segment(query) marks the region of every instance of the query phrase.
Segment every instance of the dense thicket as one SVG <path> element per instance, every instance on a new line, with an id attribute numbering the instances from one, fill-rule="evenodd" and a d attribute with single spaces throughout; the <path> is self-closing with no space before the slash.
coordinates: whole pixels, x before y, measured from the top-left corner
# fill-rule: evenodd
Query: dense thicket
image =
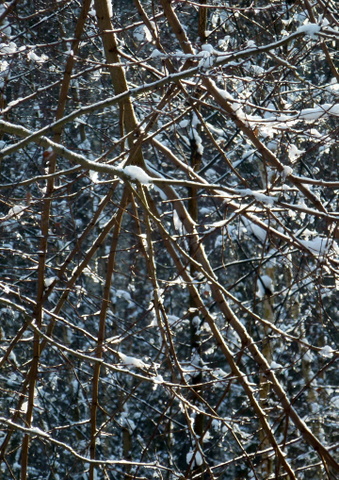
<path id="1" fill-rule="evenodd" d="M 90 479 L 302 479 L 313 480 L 338 478 L 339 347 L 337 290 L 339 265 L 338 194 L 338 13 L 333 1 L 139 1 L 84 0 L 36 1 L 14 0 L 0 5 L 0 94 L 2 114 L 0 121 L 0 263 L 0 352 L 0 479 Z"/>

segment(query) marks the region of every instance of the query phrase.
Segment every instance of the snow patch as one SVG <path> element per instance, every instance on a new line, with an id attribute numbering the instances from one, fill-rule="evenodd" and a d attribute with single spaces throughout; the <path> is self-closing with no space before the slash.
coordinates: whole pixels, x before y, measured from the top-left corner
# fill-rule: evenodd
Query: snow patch
<path id="1" fill-rule="evenodd" d="M 145 185 L 152 183 L 152 179 L 143 169 L 139 167 L 134 165 L 129 165 L 131 166 L 127 166 L 122 169 L 122 172 L 130 178 L 131 178 L 131 180 L 140 182 L 142 184 L 147 184 Z"/>
<path id="2" fill-rule="evenodd" d="M 299 240 L 300 243 L 309 250 L 313 253 L 315 253 L 321 255 L 328 252 L 333 246 L 336 249 L 338 249 L 337 243 L 328 238 L 317 236 L 319 237 L 316 237 L 312 240 Z"/>
<path id="3" fill-rule="evenodd" d="M 320 352 L 319 352 L 322 357 L 327 358 L 332 358 L 333 356 L 334 351 L 329 345 L 325 345 L 325 346 L 321 348 Z"/>
<path id="4" fill-rule="evenodd" d="M 144 41 L 151 42 L 152 42 L 152 35 L 150 31 L 145 25 L 141 25 L 136 28 L 133 33 L 133 37 L 136 41 L 141 42 L 146 42 Z"/>
<path id="5" fill-rule="evenodd" d="M 260 202 L 265 203 L 268 205 L 273 205 L 276 200 L 276 198 L 271 196 L 266 195 L 262 193 L 251 190 L 250 189 L 246 189 L 246 195 L 252 195 L 256 200 Z"/>
<path id="6" fill-rule="evenodd" d="M 195 453 L 191 450 L 187 453 L 186 457 L 186 461 L 188 465 L 189 464 L 200 466 L 202 465 L 203 461 L 201 453 L 198 451 L 195 452 Z"/>
<path id="7" fill-rule="evenodd" d="M 216 59 L 216 57 L 214 49 L 210 44 L 206 44 L 202 46 L 202 50 L 198 54 L 199 57 L 202 57 L 198 64 L 200 68 L 207 69 L 212 67 Z"/>
<path id="8" fill-rule="evenodd" d="M 130 307 L 134 306 L 134 304 L 132 300 L 131 295 L 128 291 L 122 289 L 118 289 L 117 291 L 116 289 L 116 297 L 121 298 L 128 302 L 128 307 Z"/>
<path id="9" fill-rule="evenodd" d="M 142 360 L 135 357 L 129 356 L 126 355 L 120 352 L 119 351 L 119 356 L 122 364 L 128 366 L 133 366 L 139 368 L 150 368 L 150 365 L 145 364 Z"/>
<path id="10" fill-rule="evenodd" d="M 47 287 L 48 288 L 51 284 L 57 280 L 57 277 L 55 276 L 51 276 L 53 277 L 48 277 L 44 279 L 44 283 L 45 287 Z"/>
<path id="11" fill-rule="evenodd" d="M 283 368 L 281 364 L 277 363 L 274 361 L 272 361 L 270 365 L 270 368 L 274 370 Z"/>
<path id="12" fill-rule="evenodd" d="M 272 278 L 267 275 L 261 275 L 257 280 L 257 284 L 258 290 L 255 295 L 261 299 L 264 298 L 265 295 L 269 295 L 273 294 L 274 291 Z"/>
<path id="13" fill-rule="evenodd" d="M 17 47 L 15 43 L 13 42 L 9 42 L 8 44 L 4 43 L 0 43 L 0 53 L 3 54 L 11 54 L 16 53 L 17 49 Z"/>
<path id="14" fill-rule="evenodd" d="M 164 379 L 163 379 L 162 375 L 158 374 L 158 375 L 152 378 L 152 381 L 156 384 L 160 384 L 164 383 Z"/>
<path id="15" fill-rule="evenodd" d="M 293 169 L 289 166 L 284 166 L 282 173 L 281 171 L 281 176 L 283 181 L 289 176 L 293 174 Z"/>
<path id="16" fill-rule="evenodd" d="M 176 210 L 174 210 L 173 213 L 173 224 L 176 231 L 181 235 L 185 235 L 186 231 L 182 222 L 181 221 L 179 216 Z"/>
<path id="17" fill-rule="evenodd" d="M 288 156 L 291 162 L 294 163 L 300 155 L 301 156 L 304 152 L 305 154 L 305 150 L 300 150 L 293 144 L 288 147 Z"/>
<path id="18" fill-rule="evenodd" d="M 158 49 L 154 49 L 151 54 L 150 57 L 151 58 L 157 58 L 162 57 L 164 56 L 162 52 L 161 53 Z"/>
<path id="19" fill-rule="evenodd" d="M 26 208 L 25 206 L 21 205 L 15 205 L 9 210 L 7 215 L 5 218 L 7 219 L 13 217 L 20 218 L 23 214 Z"/>
<path id="20" fill-rule="evenodd" d="M 48 60 L 48 56 L 44 54 L 43 54 L 40 56 L 36 54 L 32 49 L 27 55 L 27 58 L 31 61 L 38 63 L 44 63 Z"/>
<path id="21" fill-rule="evenodd" d="M 308 121 L 318 120 L 318 119 L 323 117 L 329 115 L 339 116 L 339 104 L 323 104 L 316 107 L 310 108 L 302 109 L 299 114 L 298 117 Z"/>
<path id="22" fill-rule="evenodd" d="M 266 230 L 252 222 L 245 217 L 242 217 L 246 228 L 250 234 L 253 234 L 261 243 L 265 243 L 267 235 L 267 234 Z"/>
<path id="23" fill-rule="evenodd" d="M 318 38 L 315 36 L 319 33 L 321 29 L 320 25 L 312 23 L 309 23 L 301 26 L 297 29 L 297 33 L 303 33 L 314 39 Z"/>

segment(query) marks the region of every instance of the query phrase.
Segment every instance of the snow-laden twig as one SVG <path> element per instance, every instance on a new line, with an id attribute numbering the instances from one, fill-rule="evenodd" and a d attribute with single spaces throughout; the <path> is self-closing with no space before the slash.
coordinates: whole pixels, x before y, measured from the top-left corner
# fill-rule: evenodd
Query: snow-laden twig
<path id="1" fill-rule="evenodd" d="M 6 425 L 10 428 L 15 430 L 20 431 L 31 436 L 35 436 L 39 437 L 43 440 L 47 441 L 69 452 L 77 459 L 89 464 L 98 465 L 126 465 L 137 466 L 145 468 L 154 469 L 160 469 L 165 471 L 169 471 L 173 474 L 172 470 L 162 465 L 157 462 L 134 462 L 126 460 L 113 460 L 91 459 L 78 453 L 73 447 L 66 443 L 60 441 L 53 437 L 48 433 L 44 431 L 37 427 L 32 427 L 28 428 L 18 424 L 4 417 L 0 417 L 0 423 Z"/>
<path id="2" fill-rule="evenodd" d="M 122 93 L 113 96 L 85 107 L 82 107 L 65 116 L 61 119 L 51 123 L 35 132 L 30 132 L 29 135 L 20 135 L 27 137 L 22 140 L 8 147 L 0 152 L 0 158 L 22 148 L 30 142 L 35 142 L 41 137 L 49 132 L 70 122 L 81 116 L 98 111 L 101 111 L 131 97 L 140 95 L 150 91 L 154 91 L 160 87 L 172 83 L 176 83 L 189 77 L 193 77 L 197 74 L 201 73 L 199 65 L 176 73 L 172 73 L 160 79 L 141 86 L 126 90 Z M 260 47 L 257 46 L 245 49 L 241 51 L 228 54 L 223 53 L 215 59 L 214 66 L 221 66 L 239 59 L 241 59 L 278 49 L 306 33 L 297 31 L 282 39 Z M 5 128 L 7 122 L 0 121 L 0 131 L 7 131 Z"/>
<path id="3" fill-rule="evenodd" d="M 83 167 L 84 169 L 95 171 L 99 173 L 108 174 L 112 176 L 116 176 L 125 181 L 137 182 L 145 184 L 152 183 L 152 178 L 140 167 L 134 166 L 118 167 L 90 160 L 82 155 L 72 151 L 60 144 L 55 142 L 47 137 L 42 136 L 37 139 L 39 144 L 40 144 L 46 148 L 52 148 L 55 153 L 62 156 L 72 162 Z M 34 135 L 31 131 L 24 127 L 15 125 L 4 121 L 0 121 L 0 130 L 20 136 L 26 137 L 26 139 L 34 137 Z M 12 147 L 10 146 L 0 151 L 0 158 L 12 152 Z"/>

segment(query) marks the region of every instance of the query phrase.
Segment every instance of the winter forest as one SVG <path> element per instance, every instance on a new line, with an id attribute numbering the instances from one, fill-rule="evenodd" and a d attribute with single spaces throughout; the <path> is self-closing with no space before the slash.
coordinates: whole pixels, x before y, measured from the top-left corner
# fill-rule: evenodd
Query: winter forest
<path id="1" fill-rule="evenodd" d="M 0 3 L 0 400 L 0 480 L 334 480 L 339 478 L 339 195 L 339 70 L 338 66 L 339 26 L 338 4 L 333 0 L 116 0 L 11 0 Z"/>

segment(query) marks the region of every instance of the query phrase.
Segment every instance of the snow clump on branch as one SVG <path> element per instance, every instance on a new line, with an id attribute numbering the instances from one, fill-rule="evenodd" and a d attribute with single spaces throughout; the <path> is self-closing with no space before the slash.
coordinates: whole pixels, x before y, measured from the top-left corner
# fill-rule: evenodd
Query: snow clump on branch
<path id="1" fill-rule="evenodd" d="M 315 36 L 320 32 L 321 28 L 321 26 L 317 24 L 313 23 L 309 23 L 299 27 L 297 30 L 298 33 L 304 33 L 310 37 L 314 39 L 318 38 Z"/>
<path id="2" fill-rule="evenodd" d="M 122 172 L 133 181 L 136 181 L 146 185 L 152 183 L 152 177 L 151 177 L 140 167 L 134 165 L 130 165 L 125 167 L 121 169 Z"/>

